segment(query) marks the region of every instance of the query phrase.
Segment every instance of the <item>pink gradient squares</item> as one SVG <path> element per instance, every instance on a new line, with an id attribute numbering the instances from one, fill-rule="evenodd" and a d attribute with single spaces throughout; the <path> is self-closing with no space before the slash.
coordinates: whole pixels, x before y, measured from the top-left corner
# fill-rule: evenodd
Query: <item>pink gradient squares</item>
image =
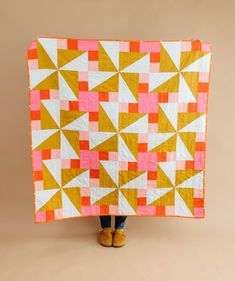
<path id="1" fill-rule="evenodd" d="M 139 97 L 138 101 L 139 105 L 139 112 L 142 113 L 156 113 L 158 110 L 158 95 L 149 93 L 145 94 L 139 93 Z"/>
<path id="2" fill-rule="evenodd" d="M 79 107 L 81 111 L 96 112 L 98 111 L 99 100 L 99 96 L 97 92 L 80 92 L 79 95 Z"/>
<path id="3" fill-rule="evenodd" d="M 94 151 L 82 150 L 80 152 L 80 164 L 81 168 L 85 168 L 98 169 L 99 167 L 99 153 L 98 151 Z"/>
<path id="4" fill-rule="evenodd" d="M 157 154 L 153 152 L 147 152 L 145 153 L 138 153 L 138 169 L 144 171 L 154 171 L 156 170 L 157 162 Z"/>

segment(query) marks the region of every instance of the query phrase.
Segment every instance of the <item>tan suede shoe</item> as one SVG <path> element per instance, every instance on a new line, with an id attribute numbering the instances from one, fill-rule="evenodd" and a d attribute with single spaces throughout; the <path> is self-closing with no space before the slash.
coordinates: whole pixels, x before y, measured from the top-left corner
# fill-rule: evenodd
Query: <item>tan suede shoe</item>
<path id="1" fill-rule="evenodd" d="M 112 231 L 110 226 L 110 228 L 106 227 L 108 228 L 104 228 L 99 234 L 99 243 L 103 246 L 108 247 L 112 246 Z"/>
<path id="2" fill-rule="evenodd" d="M 121 247 L 125 245 L 126 243 L 126 234 L 124 230 L 122 229 L 116 229 L 113 236 L 113 246 L 116 247 Z"/>

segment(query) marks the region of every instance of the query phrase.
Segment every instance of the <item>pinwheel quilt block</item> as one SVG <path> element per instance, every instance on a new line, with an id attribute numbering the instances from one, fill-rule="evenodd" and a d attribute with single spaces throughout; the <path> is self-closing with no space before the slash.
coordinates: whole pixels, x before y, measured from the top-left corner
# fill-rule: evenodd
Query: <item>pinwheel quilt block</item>
<path id="1" fill-rule="evenodd" d="M 92 40 L 40 37 L 29 45 L 27 56 L 29 86 L 31 137 L 34 189 L 35 223 L 77 217 L 106 215 L 151 216 L 166 216 L 204 218 L 205 171 L 207 112 L 211 59 L 211 49 L 208 44 L 198 40 L 190 41 L 145 41 L 111 40 Z"/>

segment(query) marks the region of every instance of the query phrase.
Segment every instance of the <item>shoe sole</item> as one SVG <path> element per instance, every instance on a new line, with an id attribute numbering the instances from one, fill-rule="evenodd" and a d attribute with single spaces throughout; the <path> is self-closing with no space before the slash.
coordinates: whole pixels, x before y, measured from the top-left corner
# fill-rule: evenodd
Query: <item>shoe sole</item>
<path id="1" fill-rule="evenodd" d="M 111 247 L 113 245 L 107 245 L 99 243 L 101 246 L 106 247 Z"/>
<path id="2" fill-rule="evenodd" d="M 125 246 L 127 244 L 122 244 L 124 245 L 112 245 L 113 247 L 118 248 Z"/>

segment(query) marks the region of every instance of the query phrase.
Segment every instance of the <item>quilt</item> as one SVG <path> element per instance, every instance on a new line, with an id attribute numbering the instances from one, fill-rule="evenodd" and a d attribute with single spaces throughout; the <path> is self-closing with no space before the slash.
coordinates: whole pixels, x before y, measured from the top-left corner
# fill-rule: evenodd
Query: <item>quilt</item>
<path id="1" fill-rule="evenodd" d="M 31 142 L 34 190 L 34 222 L 44 222 L 79 217 L 106 215 L 153 216 L 203 218 L 205 214 L 205 167 L 208 95 L 212 52 L 210 45 L 200 40 L 162 41 L 75 39 L 71 38 L 40 37 L 30 43 L 27 53 L 28 85 L 29 90 Z"/>

